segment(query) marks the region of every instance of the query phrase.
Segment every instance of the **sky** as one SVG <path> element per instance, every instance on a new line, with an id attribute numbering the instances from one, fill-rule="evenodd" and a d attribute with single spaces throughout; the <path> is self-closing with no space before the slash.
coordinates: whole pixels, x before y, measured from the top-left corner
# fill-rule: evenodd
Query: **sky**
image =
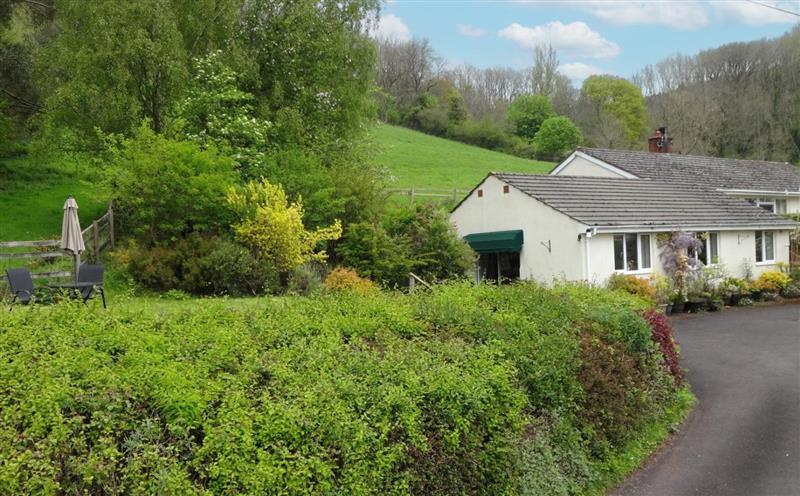
<path id="1" fill-rule="evenodd" d="M 504 1 L 500 0 L 388 0 L 383 5 L 375 37 L 396 39 L 427 38 L 439 55 L 443 56 L 449 65 L 469 64 L 479 67 L 507 66 L 520 69 L 531 65 L 533 49 L 538 44 L 549 43 L 558 51 L 561 69 L 576 85 L 591 74 L 600 73 L 629 77 L 645 66 L 677 53 L 689 55 L 727 43 L 778 37 L 800 22 L 800 17 L 767 7 L 768 5 L 800 14 L 800 0 L 651 0 L 647 1 L 573 0 Z"/>

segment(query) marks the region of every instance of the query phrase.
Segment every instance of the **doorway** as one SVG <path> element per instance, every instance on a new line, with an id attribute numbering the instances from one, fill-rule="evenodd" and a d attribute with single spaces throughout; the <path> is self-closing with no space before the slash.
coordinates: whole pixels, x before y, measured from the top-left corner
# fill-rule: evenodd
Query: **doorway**
<path id="1" fill-rule="evenodd" d="M 520 275 L 520 252 L 496 252 L 494 253 L 481 253 L 479 258 L 478 267 L 478 281 L 490 280 L 494 281 L 498 284 L 519 279 Z"/>

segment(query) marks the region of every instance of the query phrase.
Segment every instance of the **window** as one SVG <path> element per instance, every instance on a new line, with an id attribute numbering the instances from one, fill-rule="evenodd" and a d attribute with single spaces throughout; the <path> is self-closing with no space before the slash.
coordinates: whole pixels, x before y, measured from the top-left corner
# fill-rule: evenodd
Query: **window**
<path id="1" fill-rule="evenodd" d="M 760 207 L 765 210 L 775 213 L 785 213 L 786 205 L 786 200 L 777 200 L 769 198 L 745 198 L 750 203 Z M 780 210 L 783 208 L 783 211 Z"/>
<path id="2" fill-rule="evenodd" d="M 651 268 L 651 243 L 649 234 L 625 234 L 623 235 L 615 235 L 613 239 L 614 243 L 614 254 L 615 270 L 628 272 L 644 270 Z"/>
<path id="3" fill-rule="evenodd" d="M 697 233 L 697 238 L 702 241 L 703 245 L 697 250 L 689 253 L 690 256 L 698 260 L 707 266 L 714 265 L 719 263 L 719 233 L 713 232 L 708 232 L 704 233 Z"/>
<path id="4" fill-rule="evenodd" d="M 784 199 L 778 199 L 775 201 L 776 209 L 776 213 L 781 214 L 786 214 L 787 212 L 787 201 Z"/>
<path id="5" fill-rule="evenodd" d="M 755 231 L 755 257 L 757 263 L 771 262 L 775 261 L 774 232 L 770 231 Z"/>

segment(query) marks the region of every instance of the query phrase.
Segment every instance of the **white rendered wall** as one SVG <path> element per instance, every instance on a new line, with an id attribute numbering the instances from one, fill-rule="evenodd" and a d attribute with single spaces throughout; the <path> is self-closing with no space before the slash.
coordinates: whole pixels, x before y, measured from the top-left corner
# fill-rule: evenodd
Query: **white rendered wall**
<path id="1" fill-rule="evenodd" d="M 584 278 L 585 255 L 583 249 L 583 241 L 577 241 L 582 226 L 576 221 L 511 186 L 508 193 L 502 193 L 505 183 L 490 175 L 450 216 L 462 238 L 468 234 L 521 229 L 524 237 L 520 260 L 520 278 L 525 279 L 536 279 L 546 283 L 555 278 L 564 278 L 570 280 L 580 280 Z M 483 189 L 483 198 L 477 196 L 477 189 Z M 549 240 L 550 251 L 546 246 Z"/>
<path id="2" fill-rule="evenodd" d="M 566 166 L 555 175 L 575 176 L 604 177 L 619 178 L 624 177 L 624 176 L 602 167 L 580 156 L 575 155 L 572 159 Z"/>
<path id="3" fill-rule="evenodd" d="M 755 263 L 755 231 L 719 231 L 719 261 L 732 277 L 745 277 L 746 265 L 750 266 L 754 279 L 765 271 L 778 270 L 778 262 L 789 263 L 789 237 L 790 231 L 773 231 L 775 242 L 775 262 Z M 613 234 L 598 234 L 591 239 L 590 244 L 591 275 L 590 280 L 603 284 L 614 271 Z M 647 278 L 653 272 L 663 272 L 656 238 L 658 233 L 651 233 L 651 257 L 652 269 L 648 271 L 642 271 L 633 273 Z"/>

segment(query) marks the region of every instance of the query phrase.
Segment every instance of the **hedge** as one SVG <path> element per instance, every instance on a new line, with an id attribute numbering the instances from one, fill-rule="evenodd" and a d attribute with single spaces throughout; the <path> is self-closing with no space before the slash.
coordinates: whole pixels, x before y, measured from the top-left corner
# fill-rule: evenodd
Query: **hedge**
<path id="1" fill-rule="evenodd" d="M 220 299 L 173 302 L 154 307 L 135 300 L 111 306 L 108 311 L 67 304 L 2 312 L 0 324 L 0 494 L 580 494 L 593 483 L 604 460 L 620 451 L 633 436 L 668 408 L 678 392 L 642 314 L 647 304 L 628 296 L 590 287 L 565 285 L 550 289 L 528 283 L 501 288 L 465 284 L 442 286 L 427 294 L 333 292 L 314 297 L 258 298 L 241 303 Z"/>

